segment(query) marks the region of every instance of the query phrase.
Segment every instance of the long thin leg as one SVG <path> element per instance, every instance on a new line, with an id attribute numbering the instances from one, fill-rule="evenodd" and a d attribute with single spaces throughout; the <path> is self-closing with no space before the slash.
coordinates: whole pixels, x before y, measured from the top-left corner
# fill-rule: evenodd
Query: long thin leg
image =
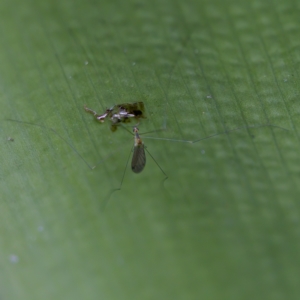
<path id="1" fill-rule="evenodd" d="M 187 140 L 177 139 L 165 138 L 153 137 L 143 136 L 144 139 L 149 139 L 160 140 L 176 142 L 189 143 L 193 144 L 201 141 L 209 139 L 215 137 L 219 135 L 227 134 L 231 132 L 233 132 L 239 130 L 251 128 L 268 127 L 278 128 L 279 129 L 287 131 L 291 131 L 287 129 L 276 125 L 270 124 L 263 124 L 261 125 L 253 125 L 240 127 L 224 131 L 225 132 L 222 132 L 210 135 L 206 137 L 197 139 L 195 140 Z"/>
<path id="2" fill-rule="evenodd" d="M 95 168 L 95 166 L 93 167 L 90 165 L 89 164 L 76 149 L 76 148 L 65 139 L 54 129 L 50 127 L 46 127 L 46 126 L 29 122 L 20 121 L 12 119 L 5 119 L 8 121 L 12 121 L 18 123 L 24 124 L 31 125 L 39 127 L 52 131 L 54 133 L 65 142 L 69 145 L 69 146 L 82 160 L 91 170 Z"/>
<path id="3" fill-rule="evenodd" d="M 164 181 L 168 179 L 168 176 L 160 166 L 155 159 L 147 149 L 145 146 L 145 149 L 150 156 L 153 160 L 157 166 L 158 166 L 161 171 L 165 176 L 165 177 Z"/>
<path id="4" fill-rule="evenodd" d="M 141 133 L 140 135 L 143 135 L 156 132 L 165 131 L 165 129 L 163 128 L 161 129 L 159 129 L 146 132 Z M 128 132 L 132 135 L 134 134 L 130 131 L 130 129 L 129 131 L 127 127 L 122 124 L 119 125 L 121 126 Z M 132 127 L 137 127 L 138 124 L 134 126 Z M 144 139 L 144 136 L 143 137 Z"/>
<path id="5" fill-rule="evenodd" d="M 113 191 L 121 190 L 122 185 L 123 183 L 127 168 L 128 164 L 132 151 L 133 147 L 132 147 L 129 154 L 126 164 L 122 177 L 120 185 L 121 186 Z"/>
<path id="6" fill-rule="evenodd" d="M 54 129 L 53 128 L 38 124 L 29 122 L 22 121 L 11 119 L 7 119 L 5 120 L 10 121 L 22 124 L 31 125 L 43 128 L 51 131 L 55 134 L 67 144 L 78 156 L 88 167 L 89 169 L 93 170 L 95 167 L 103 162 L 102 160 L 96 163 L 95 165 L 91 166 L 84 158 L 76 149 L 75 147 L 64 138 Z M 114 152 L 110 154 L 110 156 L 114 154 Z M 108 155 L 107 159 L 109 157 Z"/>
<path id="7" fill-rule="evenodd" d="M 106 196 L 102 206 L 101 210 L 104 211 L 109 201 L 112 194 L 117 191 L 121 190 L 121 189 L 125 176 L 128 165 L 129 160 L 132 152 L 133 147 L 132 147 L 129 154 L 124 171 L 122 177 L 121 182 L 119 188 L 114 189 L 109 192 L 107 196 Z"/>

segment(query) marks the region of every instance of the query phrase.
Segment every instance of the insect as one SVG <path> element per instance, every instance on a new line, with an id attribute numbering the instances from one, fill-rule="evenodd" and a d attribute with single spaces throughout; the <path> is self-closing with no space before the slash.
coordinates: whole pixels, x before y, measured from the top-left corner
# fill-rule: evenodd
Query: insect
<path id="1" fill-rule="evenodd" d="M 111 122 L 112 125 L 124 127 L 123 128 L 131 133 L 124 124 L 128 122 L 128 119 L 139 119 L 145 116 L 143 106 L 143 110 L 136 110 L 138 101 L 132 104 L 128 103 L 116 105 L 107 110 L 103 115 L 99 115 L 91 109 L 84 107 L 86 111 L 93 114 L 96 118 L 99 117 L 98 121 L 102 123 L 107 119 Z M 144 144 L 140 136 L 138 128 L 136 124 L 133 128 L 134 145 L 128 157 L 124 171 L 121 180 L 119 188 L 113 190 L 110 195 L 116 191 L 121 190 L 125 176 L 130 157 L 132 151 L 131 167 L 132 171 L 137 174 L 141 173 L 144 169 L 146 165 L 146 152 L 147 152 L 164 175 L 166 180 L 168 177 L 167 175 L 147 149 Z M 205 137 L 193 140 L 189 140 L 165 138 L 146 136 L 143 138 L 151 139 L 194 144 L 204 140 L 210 139 L 220 135 L 244 129 L 264 127 L 269 127 L 278 128 L 284 130 L 288 130 L 279 126 L 271 124 L 263 124 L 257 125 L 240 127 L 213 134 Z M 98 164 L 91 166 L 86 160 L 76 149 L 76 148 L 54 129 L 49 127 L 33 123 L 10 119 L 7 120 L 24 124 L 37 126 L 51 131 L 57 135 L 61 139 L 68 144 L 71 149 L 75 152 L 90 169 L 94 169 Z"/>
<path id="2" fill-rule="evenodd" d="M 108 118 L 111 122 L 111 127 L 110 127 L 113 132 L 117 130 L 119 123 L 129 123 L 133 117 L 138 123 L 141 118 L 146 118 L 145 114 L 145 110 L 144 103 L 142 102 L 134 102 L 132 103 L 124 103 L 115 105 L 110 108 L 106 109 L 104 113 L 103 114 L 99 114 L 95 111 L 91 109 L 86 106 L 84 106 L 85 111 L 94 115 L 94 116 L 98 122 L 102 123 Z"/>
<path id="3" fill-rule="evenodd" d="M 167 175 L 160 166 L 145 146 L 139 134 L 139 130 L 137 126 L 133 127 L 134 138 L 134 142 L 132 158 L 131 163 L 131 170 L 136 174 L 140 173 L 144 170 L 146 163 L 146 156 L 145 149 L 147 152 L 151 157 L 155 163 L 159 168 L 163 174 L 164 174 L 165 178 L 164 180 L 169 179 Z M 122 186 L 126 171 L 128 163 L 130 157 L 128 157 L 127 161 L 119 188 L 114 190 L 120 190 Z M 128 131 L 126 127 L 125 129 Z"/>

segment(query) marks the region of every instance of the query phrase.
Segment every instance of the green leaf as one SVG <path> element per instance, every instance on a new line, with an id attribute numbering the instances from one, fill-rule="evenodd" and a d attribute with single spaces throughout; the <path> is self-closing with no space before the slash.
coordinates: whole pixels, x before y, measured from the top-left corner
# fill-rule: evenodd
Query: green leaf
<path id="1" fill-rule="evenodd" d="M 0 51 L 1 145 L 1 299 L 229 299 L 299 299 L 299 256 L 299 137 L 297 129 L 299 122 L 299 4 L 293 1 L 170 1 L 67 1 L 4 1 L 0 4 L 1 46 Z M 100 113 L 116 103 L 144 101 L 148 118 L 139 124 L 140 133 L 167 128 L 141 137 L 155 161 L 147 153 L 147 165 L 141 174 L 134 174 L 129 168 L 124 172 L 134 137 L 120 127 L 115 133 L 110 131 L 108 122 L 99 125 L 83 108 L 84 104 Z M 194 143 L 187 143 L 240 127 L 245 128 Z M 39 125 L 7 121 L 7 118 Z M 272 127 L 265 124 L 272 124 L 289 130 Z"/>

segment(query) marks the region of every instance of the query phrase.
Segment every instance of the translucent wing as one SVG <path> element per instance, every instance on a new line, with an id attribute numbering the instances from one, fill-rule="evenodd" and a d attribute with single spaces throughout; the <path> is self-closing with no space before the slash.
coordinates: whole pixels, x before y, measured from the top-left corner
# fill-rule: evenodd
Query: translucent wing
<path id="1" fill-rule="evenodd" d="M 144 146 L 143 144 L 139 144 L 135 146 L 134 147 L 134 148 L 131 165 L 132 170 L 134 173 L 138 173 L 142 172 L 146 164 L 146 158 Z"/>

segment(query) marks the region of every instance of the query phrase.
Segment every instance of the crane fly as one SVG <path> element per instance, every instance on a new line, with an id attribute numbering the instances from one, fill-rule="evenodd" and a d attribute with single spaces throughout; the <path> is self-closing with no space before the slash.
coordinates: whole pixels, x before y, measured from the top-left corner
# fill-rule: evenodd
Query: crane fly
<path id="1" fill-rule="evenodd" d="M 132 134 L 123 124 L 127 123 L 134 119 L 139 121 L 141 118 L 145 118 L 145 111 L 143 102 L 135 102 L 133 103 L 124 103 L 115 105 L 108 109 L 101 115 L 91 109 L 84 106 L 85 111 L 94 115 L 95 119 L 101 123 L 108 119 L 111 123 L 111 130 L 116 131 L 117 126 L 122 126 L 124 129 Z M 133 150 L 129 153 L 133 152 L 131 162 L 131 169 L 134 173 L 138 174 L 142 172 L 146 165 L 146 152 L 147 152 L 164 175 L 166 180 L 168 176 L 160 166 L 145 146 L 140 136 L 138 127 L 135 125 L 133 128 L 134 143 Z M 210 139 L 220 135 L 244 129 L 264 127 L 270 127 L 277 128 L 288 131 L 288 130 L 279 126 L 271 124 L 263 124 L 257 125 L 240 127 L 213 134 L 205 137 L 193 140 L 176 139 L 145 136 L 145 138 L 150 139 L 194 144 L 204 140 Z M 34 123 L 10 119 L 6 120 L 24 124 L 37 126 L 51 131 L 69 145 L 69 146 L 81 159 L 90 169 L 94 169 L 99 163 L 91 166 L 83 156 L 77 151 L 75 147 L 53 128 Z M 120 190 L 122 186 L 130 157 L 129 155 L 124 170 L 119 188 L 114 190 Z M 112 126 L 116 126 L 116 128 L 113 130 Z"/>
<path id="2" fill-rule="evenodd" d="M 113 190 L 113 192 L 121 189 L 125 176 L 127 168 L 131 153 L 132 152 L 131 166 L 131 170 L 135 173 L 137 174 L 141 173 L 144 169 L 146 165 L 146 151 L 150 156 L 161 171 L 164 175 L 165 176 L 164 181 L 169 178 L 168 177 L 167 175 L 164 171 L 160 166 L 155 159 L 147 149 L 142 140 L 140 136 L 138 127 L 134 125 L 133 129 L 134 141 L 134 145 L 132 150 L 131 148 L 130 154 L 127 160 L 124 170 L 119 188 Z M 132 134 L 127 128 L 123 126 L 125 130 Z"/>
<path id="3" fill-rule="evenodd" d="M 166 174 L 151 154 L 147 149 L 139 135 L 139 130 L 135 125 L 133 129 L 134 135 L 134 143 L 132 159 L 131 164 L 131 168 L 133 172 L 138 174 L 142 172 L 146 164 L 146 158 L 145 149 L 162 172 L 166 177 L 167 180 L 168 176 Z"/>

